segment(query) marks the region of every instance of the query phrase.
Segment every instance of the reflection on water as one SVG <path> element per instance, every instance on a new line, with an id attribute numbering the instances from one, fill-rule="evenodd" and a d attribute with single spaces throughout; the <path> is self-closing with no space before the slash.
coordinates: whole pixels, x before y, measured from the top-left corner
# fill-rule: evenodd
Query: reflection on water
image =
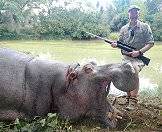
<path id="1" fill-rule="evenodd" d="M 162 73 L 162 65 L 160 68 L 160 73 Z"/>
<path id="2" fill-rule="evenodd" d="M 158 90 L 158 84 L 156 84 L 150 81 L 152 80 L 148 79 L 150 78 L 140 77 L 139 82 L 140 80 L 140 84 L 139 93 L 144 92 L 148 93 L 150 96 L 155 96 L 157 94 Z M 110 94 L 113 94 L 117 96 L 125 95 L 126 93 L 119 90 L 111 83 L 110 90 Z"/>

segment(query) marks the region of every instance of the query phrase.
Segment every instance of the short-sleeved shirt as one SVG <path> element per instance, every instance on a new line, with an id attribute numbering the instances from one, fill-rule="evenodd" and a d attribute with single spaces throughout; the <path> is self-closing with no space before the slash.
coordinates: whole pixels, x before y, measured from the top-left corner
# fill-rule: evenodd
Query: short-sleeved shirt
<path id="1" fill-rule="evenodd" d="M 137 49 L 138 50 L 142 48 L 147 44 L 154 43 L 154 40 L 152 32 L 150 26 L 147 24 L 138 20 L 137 25 L 135 27 L 131 27 L 129 23 L 122 27 L 120 31 L 119 41 L 120 41 Z M 130 34 L 133 32 L 133 35 Z"/>
<path id="2" fill-rule="evenodd" d="M 151 29 L 149 25 L 140 21 L 138 21 L 136 26 L 135 27 L 131 27 L 129 23 L 122 27 L 120 31 L 120 34 L 119 41 L 123 42 L 123 43 L 131 46 L 137 49 L 138 50 L 139 50 L 145 46 L 147 44 L 153 44 L 154 42 L 153 34 L 152 33 Z M 137 58 L 134 58 L 127 56 L 124 55 L 123 58 L 124 56 L 123 61 L 123 63 L 127 63 L 131 62 L 131 63 L 134 67 L 137 72 L 141 71 L 144 66 L 144 62 L 143 64 L 142 60 L 138 60 Z M 123 55 L 125 52 L 126 51 L 122 51 Z M 131 33 L 133 30 L 133 35 L 131 35 Z"/>

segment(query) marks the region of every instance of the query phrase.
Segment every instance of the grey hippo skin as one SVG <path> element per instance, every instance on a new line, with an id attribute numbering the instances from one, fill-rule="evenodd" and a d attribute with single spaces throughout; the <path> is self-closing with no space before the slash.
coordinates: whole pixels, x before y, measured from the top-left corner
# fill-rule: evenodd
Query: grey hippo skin
<path id="1" fill-rule="evenodd" d="M 36 116 L 44 116 L 49 112 L 53 113 L 56 112 L 61 116 L 68 119 L 78 119 L 87 116 L 95 119 L 99 121 L 105 127 L 116 127 L 116 119 L 113 119 L 108 116 L 108 112 L 113 112 L 114 110 L 110 103 L 108 101 L 106 96 L 107 96 L 111 82 L 113 82 L 116 87 L 117 88 L 123 91 L 129 91 L 135 89 L 139 84 L 138 75 L 132 71 L 131 65 L 116 64 L 112 64 L 100 66 L 96 66 L 91 63 L 83 66 L 84 67 L 79 66 L 76 68 L 70 68 L 68 65 L 52 61 L 43 60 L 37 59 L 23 53 L 15 51 L 8 49 L 2 48 L 0 51 L 0 120 L 13 120 L 17 118 L 25 118 L 30 119 Z"/>

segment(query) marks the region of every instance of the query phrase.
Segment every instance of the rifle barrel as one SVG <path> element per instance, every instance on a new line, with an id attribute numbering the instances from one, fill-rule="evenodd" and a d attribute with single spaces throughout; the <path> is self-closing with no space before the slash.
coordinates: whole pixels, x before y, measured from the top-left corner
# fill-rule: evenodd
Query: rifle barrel
<path id="1" fill-rule="evenodd" d="M 130 46 L 122 43 L 123 42 L 117 41 L 117 47 L 128 52 L 132 52 L 132 51 L 137 49 L 135 48 Z M 150 61 L 150 59 L 142 55 L 139 56 L 135 58 L 137 58 L 143 61 L 144 64 L 148 65 Z M 101 37 L 88 32 L 85 32 L 88 34 L 95 37 L 96 38 L 103 40 L 108 43 L 110 44 L 113 42 Z"/>
<path id="2" fill-rule="evenodd" d="M 98 39 L 104 40 L 106 42 L 111 44 L 112 42 L 106 39 L 101 37 L 88 32 L 85 32 L 88 34 Z"/>

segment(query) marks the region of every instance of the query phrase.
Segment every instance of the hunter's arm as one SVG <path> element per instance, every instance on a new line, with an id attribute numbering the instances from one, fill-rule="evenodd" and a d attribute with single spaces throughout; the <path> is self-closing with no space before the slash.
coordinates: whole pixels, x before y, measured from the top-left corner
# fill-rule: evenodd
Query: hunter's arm
<path id="1" fill-rule="evenodd" d="M 147 23 L 146 25 L 146 28 L 144 36 L 145 40 L 145 46 L 144 47 L 140 49 L 140 52 L 144 53 L 150 49 L 150 48 L 154 46 L 154 40 L 151 28 L 150 27 Z"/>
<path id="2" fill-rule="evenodd" d="M 154 46 L 154 43 L 149 43 L 151 44 L 146 44 L 144 47 L 139 50 L 141 53 L 144 53 Z"/>

